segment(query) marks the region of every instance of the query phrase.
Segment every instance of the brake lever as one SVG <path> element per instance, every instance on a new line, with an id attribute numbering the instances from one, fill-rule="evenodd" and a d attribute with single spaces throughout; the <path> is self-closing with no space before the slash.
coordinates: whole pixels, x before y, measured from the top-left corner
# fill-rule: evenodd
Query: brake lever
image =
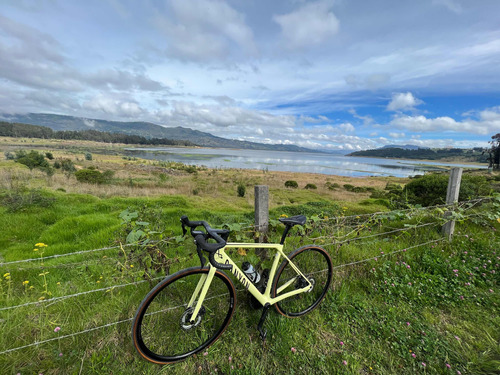
<path id="1" fill-rule="evenodd" d="M 201 266 L 201 268 L 204 268 L 206 262 L 206 258 L 203 256 L 201 247 L 198 244 L 197 247 L 197 252 L 200 260 Z"/>

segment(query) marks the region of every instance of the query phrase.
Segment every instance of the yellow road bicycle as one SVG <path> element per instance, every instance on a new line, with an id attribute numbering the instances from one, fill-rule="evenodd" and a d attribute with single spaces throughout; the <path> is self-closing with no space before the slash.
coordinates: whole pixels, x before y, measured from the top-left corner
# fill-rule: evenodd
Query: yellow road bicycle
<path id="1" fill-rule="evenodd" d="M 263 341 L 267 335 L 263 327 L 270 307 L 274 305 L 278 312 L 287 317 L 296 317 L 304 315 L 317 307 L 326 294 L 332 279 L 332 262 L 328 253 L 321 247 L 314 245 L 307 245 L 294 250 L 287 256 L 283 251 L 284 243 L 289 230 L 296 225 L 304 225 L 307 217 L 300 215 L 279 220 L 286 226 L 279 244 L 245 243 L 233 243 L 227 242 L 229 231 L 224 229 L 213 229 L 204 221 L 191 221 L 185 216 L 181 217 L 182 228 L 185 235 L 188 228 L 195 241 L 201 266 L 188 268 L 168 276 L 154 287 L 141 303 L 135 315 L 132 326 L 132 336 L 134 345 L 139 354 L 148 361 L 159 364 L 169 364 L 184 360 L 190 356 L 204 350 L 216 341 L 229 325 L 235 309 L 236 291 L 232 281 L 224 271 L 229 271 L 264 308 L 257 328 Z M 276 249 L 271 269 L 258 273 L 248 262 L 244 262 L 240 269 L 228 255 L 226 249 Z M 209 265 L 205 267 L 206 259 L 203 252 L 208 253 Z"/>

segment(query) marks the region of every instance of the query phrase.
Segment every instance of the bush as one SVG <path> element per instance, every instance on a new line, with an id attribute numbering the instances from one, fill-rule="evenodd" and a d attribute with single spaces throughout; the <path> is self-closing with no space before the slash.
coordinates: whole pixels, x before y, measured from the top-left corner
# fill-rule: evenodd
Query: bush
<path id="1" fill-rule="evenodd" d="M 69 159 L 64 159 L 60 162 L 61 168 L 62 170 L 69 173 L 72 173 L 76 171 L 76 169 L 73 162 Z"/>
<path id="2" fill-rule="evenodd" d="M 100 172 L 96 170 L 84 169 L 82 169 L 75 172 L 75 176 L 78 181 L 81 182 L 96 184 L 101 184 L 105 182 L 105 180 L 104 175 Z"/>
<path id="3" fill-rule="evenodd" d="M 6 152 L 4 153 L 6 160 L 13 160 L 15 159 L 15 155 L 10 152 Z"/>
<path id="4" fill-rule="evenodd" d="M 403 188 L 400 184 L 389 182 L 386 185 L 385 190 L 392 191 L 402 191 L 403 189 Z"/>
<path id="5" fill-rule="evenodd" d="M 291 188 L 298 188 L 298 183 L 296 181 L 292 180 L 287 180 L 289 181 L 286 181 L 284 185 L 286 186 L 284 187 Z"/>
<path id="6" fill-rule="evenodd" d="M 246 192 L 246 188 L 245 185 L 241 184 L 239 184 L 237 188 L 237 193 L 239 197 L 244 197 Z"/>
<path id="7" fill-rule="evenodd" d="M 343 186 L 345 190 L 349 191 L 353 191 L 355 187 L 354 185 L 348 184 L 344 184 Z"/>
<path id="8" fill-rule="evenodd" d="M 88 152 L 85 154 L 85 160 L 90 161 L 93 159 L 92 154 Z"/>
<path id="9" fill-rule="evenodd" d="M 46 152 L 45 155 L 46 158 L 50 160 L 53 160 L 54 158 L 53 154 L 50 152 Z"/>
<path id="10" fill-rule="evenodd" d="M 334 183 L 326 182 L 326 187 L 330 190 L 334 190 L 341 187 L 340 186 L 338 183 Z"/>
<path id="11" fill-rule="evenodd" d="M 317 186 L 315 184 L 309 183 L 303 188 L 306 189 L 317 189 Z"/>
<path id="12" fill-rule="evenodd" d="M 28 153 L 22 150 L 16 152 L 15 158 L 16 162 L 27 166 L 31 170 L 35 168 L 45 169 L 50 167 L 49 163 L 45 159 L 44 155 L 36 151 L 31 151 Z"/>
<path id="13" fill-rule="evenodd" d="M 355 186 L 354 188 L 353 186 L 352 192 L 358 193 L 362 193 L 367 191 L 368 189 L 365 187 L 359 187 Z"/>
<path id="14" fill-rule="evenodd" d="M 403 188 L 403 194 L 407 196 L 409 203 L 415 204 L 419 204 L 423 206 L 429 206 L 443 204 L 446 202 L 446 198 L 449 176 L 444 174 L 428 174 L 414 179 Z M 485 177 L 479 176 L 463 175 L 460 187 L 459 198 L 460 201 L 472 199 L 489 194 L 490 186 Z"/>

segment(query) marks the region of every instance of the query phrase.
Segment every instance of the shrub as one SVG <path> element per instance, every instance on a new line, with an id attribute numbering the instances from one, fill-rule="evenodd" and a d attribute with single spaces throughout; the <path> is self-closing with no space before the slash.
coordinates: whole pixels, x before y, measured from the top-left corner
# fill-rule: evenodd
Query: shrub
<path id="1" fill-rule="evenodd" d="M 352 192 L 359 193 L 366 192 L 368 189 L 365 187 L 359 187 L 355 186 L 354 188 L 353 186 Z"/>
<path id="2" fill-rule="evenodd" d="M 10 152 L 6 152 L 4 153 L 6 160 L 13 160 L 15 159 L 15 155 Z"/>
<path id="3" fill-rule="evenodd" d="M 85 155 L 85 160 L 91 161 L 93 158 L 91 153 L 89 152 L 88 151 Z"/>
<path id="4" fill-rule="evenodd" d="M 57 161 L 55 161 L 53 165 L 54 168 L 56 169 L 60 169 L 61 167 L 61 162 Z"/>
<path id="5" fill-rule="evenodd" d="M 75 176 L 78 181 L 81 182 L 97 184 L 101 184 L 105 182 L 105 179 L 102 173 L 96 170 L 84 169 L 82 169 L 75 172 Z"/>
<path id="6" fill-rule="evenodd" d="M 50 168 L 48 163 L 43 154 L 33 150 L 28 153 L 22 150 L 16 152 L 15 159 L 18 163 L 25 165 L 31 170 L 35 168 L 39 168 L 42 169 L 46 168 Z"/>
<path id="7" fill-rule="evenodd" d="M 50 160 L 53 160 L 54 158 L 53 154 L 50 152 L 46 152 L 45 155 L 46 158 Z"/>
<path id="8" fill-rule="evenodd" d="M 402 191 L 403 189 L 403 188 L 400 184 L 389 182 L 386 185 L 385 190 L 394 191 Z"/>
<path id="9" fill-rule="evenodd" d="M 327 181 L 326 186 L 329 190 L 334 190 L 341 187 L 340 186 L 338 183 L 332 183 L 328 182 Z"/>
<path id="10" fill-rule="evenodd" d="M 309 183 L 303 188 L 306 189 L 317 189 L 317 186 L 315 184 Z"/>
<path id="11" fill-rule="evenodd" d="M 62 170 L 69 173 L 72 173 L 76 171 L 76 169 L 73 162 L 69 159 L 64 159 L 60 162 L 61 168 Z"/>
<path id="12" fill-rule="evenodd" d="M 237 193 L 239 197 L 244 197 L 246 192 L 246 188 L 245 185 L 244 185 L 240 183 L 237 188 Z"/>
<path id="13" fill-rule="evenodd" d="M 296 181 L 292 180 L 287 180 L 289 181 L 286 181 L 284 185 L 286 186 L 284 187 L 293 188 L 298 188 L 298 183 Z"/>
<path id="14" fill-rule="evenodd" d="M 353 191 L 355 187 L 353 186 L 355 185 L 348 184 L 344 184 L 343 186 L 345 190 L 349 191 Z"/>
<path id="15" fill-rule="evenodd" d="M 415 204 L 419 204 L 426 206 L 436 205 L 445 203 L 449 176 L 444 174 L 428 174 L 412 180 L 412 181 L 405 186 L 403 193 L 406 194 L 409 203 Z M 472 199 L 489 194 L 490 186 L 485 177 L 479 176 L 463 175 L 460 187 L 459 197 L 459 201 Z"/>

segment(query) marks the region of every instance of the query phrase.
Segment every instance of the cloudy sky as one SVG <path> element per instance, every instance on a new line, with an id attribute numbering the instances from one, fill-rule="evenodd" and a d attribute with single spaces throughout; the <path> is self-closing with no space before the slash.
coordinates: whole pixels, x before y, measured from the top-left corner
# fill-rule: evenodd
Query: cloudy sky
<path id="1" fill-rule="evenodd" d="M 166 126 L 185 126 L 225 137 L 267 143 L 290 143 L 312 148 L 352 150 L 378 147 L 388 144 L 413 144 L 434 147 L 458 147 L 485 146 L 492 135 L 500 131 L 500 0 L 322 0 L 318 1 L 282 0 L 0 0 L 0 113 L 43 112 L 122 121 L 149 121 Z"/>

